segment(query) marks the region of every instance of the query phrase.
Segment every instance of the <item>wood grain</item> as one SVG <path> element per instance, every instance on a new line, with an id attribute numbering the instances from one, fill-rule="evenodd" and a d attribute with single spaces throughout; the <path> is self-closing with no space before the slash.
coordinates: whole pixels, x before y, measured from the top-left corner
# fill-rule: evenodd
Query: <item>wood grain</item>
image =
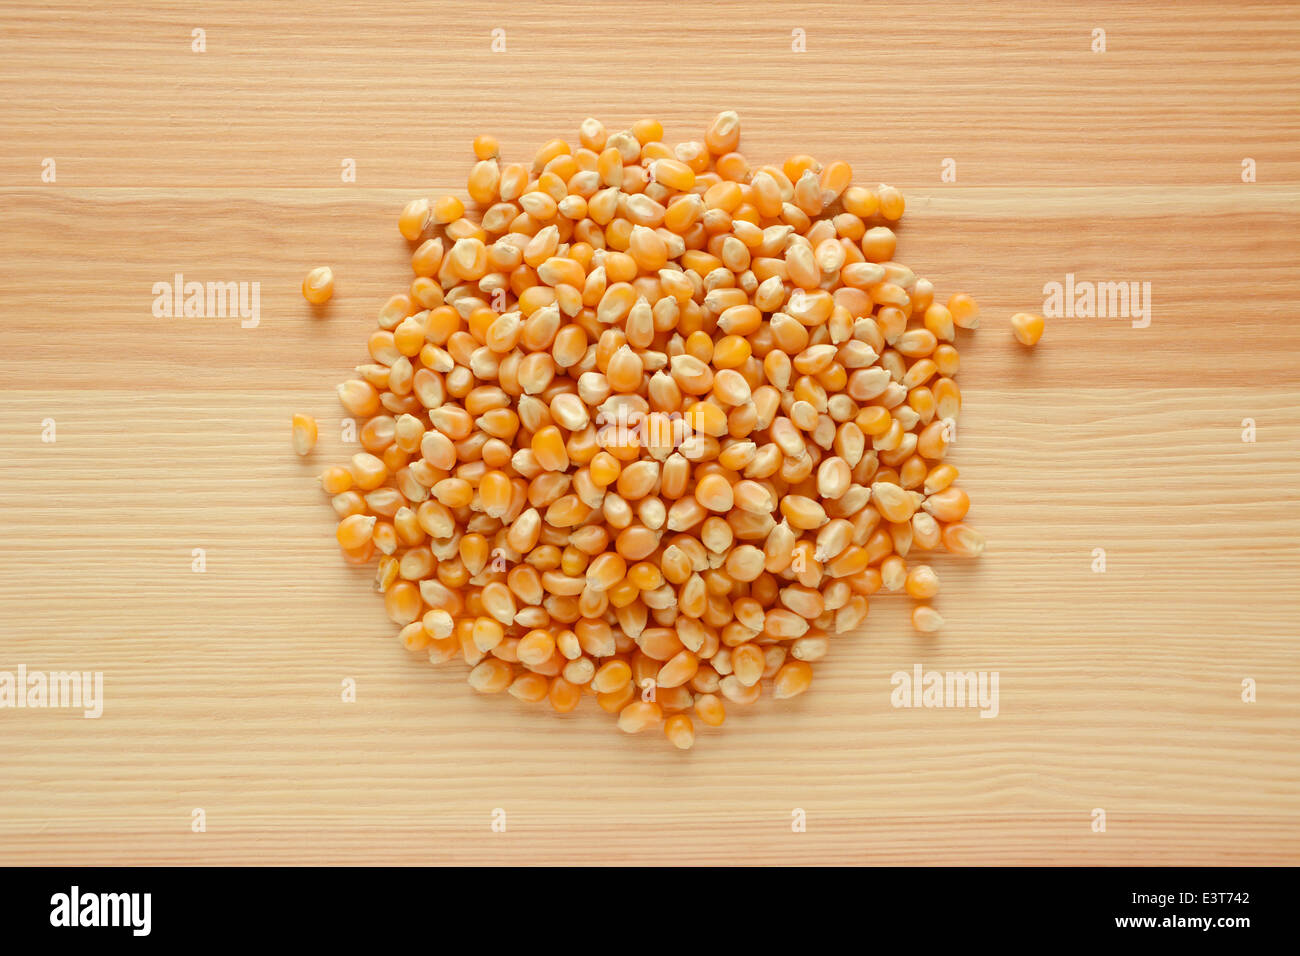
<path id="1" fill-rule="evenodd" d="M 1117 5 L 1087 16 L 1064 5 L 648 4 L 481 4 L 419 13 L 400 3 L 341 4 L 328 16 L 291 5 L 97 5 L 0 3 L 0 335 L 0 668 L 103 670 L 106 704 L 98 721 L 67 710 L 0 710 L 0 863 L 848 863 L 1219 864 L 1300 862 L 1300 661 L 1295 636 L 1300 505 L 1295 239 L 1300 212 L 1300 22 L 1295 5 Z M 740 109 L 747 154 L 773 160 L 798 149 L 849 159 L 864 179 L 892 181 L 909 193 L 899 256 L 947 290 L 968 289 L 985 305 L 985 329 L 962 342 L 965 406 L 955 458 L 991 548 L 979 562 L 938 561 L 947 627 L 934 638 L 912 633 L 905 600 L 880 596 L 862 633 L 837 639 L 808 696 L 761 703 L 679 755 L 660 738 L 627 738 L 592 708 L 562 717 L 470 693 L 461 666 L 429 667 L 400 648 L 364 573 L 341 565 L 314 473 L 343 454 L 332 387 L 356 362 L 377 306 L 410 277 L 394 215 L 409 195 L 463 184 L 473 134 L 491 130 L 516 157 L 593 113 L 615 126 L 654 113 L 674 137 L 696 137 L 711 114 Z M 1066 277 L 1152 283 L 1151 326 L 1115 319 L 1056 319 L 1032 355 L 1010 340 L 1005 315 L 1042 306 L 1044 284 Z M 915 666 L 1000 673 L 1000 714 L 892 708 L 890 675 Z M 180 272 L 195 280 L 260 282 L 262 320 L 153 318 L 151 286 Z M 296 290 L 306 267 L 333 263 L 340 291 L 322 317 L 312 317 Z M 287 420 L 298 409 L 321 419 L 322 444 L 306 463 L 289 452 Z M 508 53 L 489 52 L 491 27 L 507 28 Z M 341 159 L 357 160 L 358 183 L 339 183 Z M 191 548 L 207 549 L 207 573 L 191 573 Z M 939 181 L 942 158 L 957 160 L 957 183 Z M 206 29 L 207 53 L 190 52 L 192 28 Z M 792 29 L 807 30 L 808 52 L 790 52 Z M 357 703 L 340 702 L 342 679 L 357 681 Z M 1244 157 L 1257 161 L 1258 183 L 1240 181 Z M 1106 29 L 1106 53 L 1089 51 L 1094 27 Z M 57 160 L 57 182 L 41 183 L 43 158 Z M 507 811 L 507 833 L 490 831 L 493 809 Z M 793 809 L 807 811 L 807 833 L 791 832 Z M 190 832 L 193 809 L 205 809 L 207 832 Z M 57 421 L 57 443 L 40 441 L 45 418 Z M 1107 810 L 1106 833 L 1092 832 L 1093 808 Z M 1242 680 L 1257 682 L 1258 702 L 1242 702 Z M 1093 548 L 1106 549 L 1107 572 L 1093 573 Z"/>

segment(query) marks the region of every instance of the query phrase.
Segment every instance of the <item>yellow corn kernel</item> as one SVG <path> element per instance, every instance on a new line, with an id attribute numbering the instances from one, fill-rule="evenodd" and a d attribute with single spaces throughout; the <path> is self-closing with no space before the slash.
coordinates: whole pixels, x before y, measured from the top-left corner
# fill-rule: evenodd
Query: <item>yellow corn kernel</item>
<path id="1" fill-rule="evenodd" d="M 904 196 L 892 186 L 882 185 L 876 191 L 880 203 L 879 212 L 884 219 L 891 221 L 896 221 L 902 218 L 905 207 Z"/>
<path id="2" fill-rule="evenodd" d="M 722 725 L 725 720 L 725 706 L 720 698 L 712 693 L 696 695 L 695 708 L 696 714 L 702 722 L 709 726 L 717 727 Z"/>
<path id="3" fill-rule="evenodd" d="M 690 191 L 694 187 L 696 180 L 695 172 L 685 163 L 679 160 L 670 158 L 662 158 L 654 161 L 651 166 L 652 181 L 662 184 L 670 189 L 685 193 Z"/>
<path id="4" fill-rule="evenodd" d="M 777 699 L 786 699 L 797 696 L 807 690 L 811 683 L 812 675 L 811 665 L 805 661 L 799 660 L 793 660 L 784 664 L 776 673 L 773 679 L 773 696 Z"/>
<path id="5" fill-rule="evenodd" d="M 693 723 L 687 715 L 680 713 L 669 716 L 664 723 L 664 733 L 676 748 L 687 751 L 693 747 L 695 740 Z"/>
<path id="6" fill-rule="evenodd" d="M 568 713 L 575 709 L 581 700 L 582 693 L 581 688 L 561 676 L 554 676 L 547 694 L 552 707 L 558 713 Z"/>
<path id="7" fill-rule="evenodd" d="M 919 600 L 929 599 L 935 596 L 939 590 L 939 579 L 931 567 L 927 565 L 917 565 L 908 570 L 905 582 L 904 588 L 908 595 Z"/>
<path id="8" fill-rule="evenodd" d="M 403 237 L 410 241 L 415 241 L 421 236 L 431 221 L 432 210 L 428 199 L 419 198 L 410 201 L 403 210 L 399 218 L 399 230 Z"/>
<path id="9" fill-rule="evenodd" d="M 510 694 L 520 700 L 531 703 L 536 703 L 546 698 L 549 690 L 549 683 L 544 676 L 534 673 L 522 673 L 517 676 L 507 689 Z"/>
<path id="10" fill-rule="evenodd" d="M 500 173 L 500 166 L 495 159 L 486 159 L 478 162 L 471 171 L 467 180 L 467 191 L 474 202 L 485 208 L 489 206 L 499 198 Z"/>
<path id="11" fill-rule="evenodd" d="M 320 266 L 309 271 L 304 278 L 301 291 L 305 299 L 313 305 L 321 305 L 329 301 L 333 294 L 334 288 L 334 275 L 332 269 L 327 266 Z"/>
<path id="12" fill-rule="evenodd" d="M 338 466 L 329 466 L 322 474 L 320 478 L 323 490 L 329 495 L 337 495 L 349 490 L 353 484 L 353 478 L 351 473 L 348 469 Z"/>
<path id="13" fill-rule="evenodd" d="M 985 540 L 979 532 L 961 522 L 943 526 L 942 539 L 945 549 L 951 553 L 961 556 L 977 556 L 983 552 L 985 545 Z"/>
<path id="14" fill-rule="evenodd" d="M 924 633 L 932 633 L 941 629 L 944 623 L 943 617 L 929 605 L 917 605 L 912 612 L 912 622 L 915 629 Z"/>
<path id="15" fill-rule="evenodd" d="M 947 305 L 955 326 L 966 329 L 975 329 L 979 327 L 979 319 L 980 311 L 978 305 L 969 295 L 958 293 L 949 298 Z"/>
<path id="16" fill-rule="evenodd" d="M 478 693 L 498 693 L 511 687 L 514 675 L 510 664 L 495 657 L 486 657 L 471 669 L 468 678 L 469 685 Z"/>
<path id="17" fill-rule="evenodd" d="M 651 727 L 659 724 L 664 718 L 659 703 L 638 700 L 628 704 L 619 714 L 618 723 L 619 729 L 630 734 L 639 733 Z"/>
<path id="18" fill-rule="evenodd" d="M 1021 344 L 1031 347 L 1036 345 L 1042 336 L 1045 324 L 1042 316 L 1029 313 L 1016 313 L 1011 318 L 1011 326 L 1015 337 Z"/>
<path id="19" fill-rule="evenodd" d="M 720 113 L 713 119 L 705 133 L 705 142 L 710 152 L 716 155 L 723 155 L 734 151 L 739 142 L 740 134 L 740 118 L 736 112 L 728 110 Z"/>
<path id="20" fill-rule="evenodd" d="M 292 418 L 292 439 L 295 452 L 300 456 L 304 456 L 311 452 L 317 441 L 318 434 L 317 423 L 313 417 L 299 413 L 295 413 Z M 346 490 L 346 486 L 340 490 Z"/>
<path id="21" fill-rule="evenodd" d="M 361 547 L 371 539 L 377 519 L 373 516 L 360 514 L 353 514 L 344 518 L 339 524 L 337 530 L 337 538 L 340 545 L 343 549 L 354 550 Z"/>

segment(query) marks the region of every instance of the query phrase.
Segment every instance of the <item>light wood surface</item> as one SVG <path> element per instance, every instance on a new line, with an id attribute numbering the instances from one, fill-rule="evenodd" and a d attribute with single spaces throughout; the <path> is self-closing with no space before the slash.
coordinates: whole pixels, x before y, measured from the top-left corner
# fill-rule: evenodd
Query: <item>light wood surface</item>
<path id="1" fill-rule="evenodd" d="M 1065 5 L 492 3 L 421 7 L 404 3 L 155 5 L 5 3 L 0 10 L 0 670 L 102 670 L 106 702 L 98 721 L 67 710 L 0 710 L 0 863 L 850 863 L 1219 864 L 1300 862 L 1300 661 L 1296 637 L 1300 528 L 1297 228 L 1300 223 L 1300 17 L 1292 4 L 1121 4 L 1088 13 Z M 567 717 L 469 691 L 462 666 L 432 667 L 401 649 L 365 574 L 341 565 L 315 473 L 343 453 L 332 386 L 357 362 L 378 305 L 410 278 L 395 213 L 410 195 L 463 187 L 472 135 L 492 131 L 517 158 L 595 114 L 614 128 L 656 114 L 672 139 L 694 138 L 720 108 L 739 109 L 749 156 L 774 161 L 795 150 L 848 159 L 864 181 L 898 184 L 910 201 L 898 255 L 947 292 L 968 290 L 985 306 L 985 329 L 963 338 L 965 408 L 955 458 L 991 547 L 978 563 L 938 559 L 946 629 L 929 638 L 911 632 L 906 599 L 880 596 L 862 633 L 838 638 L 805 697 L 739 712 L 683 755 L 659 737 L 627 738 L 590 705 Z M 1056 319 L 1032 355 L 1011 341 L 1005 316 L 1042 307 L 1044 282 L 1084 279 L 1151 282 L 1154 320 L 1143 330 L 1122 319 Z M 891 708 L 890 675 L 915 666 L 1000 673 L 1000 714 Z M 246 330 L 234 319 L 154 319 L 151 286 L 178 273 L 202 281 L 261 282 L 261 324 Z M 313 318 L 297 290 L 306 268 L 333 264 L 339 291 L 323 317 Z M 321 419 L 322 444 L 306 463 L 291 453 L 287 419 L 296 410 Z M 507 29 L 507 53 L 491 53 L 489 30 Z M 191 572 L 192 548 L 206 549 L 207 573 Z M 940 182 L 942 159 L 957 161 L 957 182 Z M 357 183 L 339 182 L 345 158 L 357 161 Z M 1259 181 L 1242 183 L 1242 159 L 1256 160 Z M 793 29 L 807 31 L 807 53 L 791 52 Z M 357 702 L 340 702 L 343 679 L 356 680 Z M 193 28 L 206 30 L 206 53 L 191 52 Z M 57 182 L 41 182 L 43 159 L 56 160 Z M 57 422 L 57 442 L 41 442 L 42 420 Z M 1094 27 L 1106 30 L 1106 52 L 1091 52 Z M 491 832 L 494 809 L 506 810 L 507 832 Z"/>

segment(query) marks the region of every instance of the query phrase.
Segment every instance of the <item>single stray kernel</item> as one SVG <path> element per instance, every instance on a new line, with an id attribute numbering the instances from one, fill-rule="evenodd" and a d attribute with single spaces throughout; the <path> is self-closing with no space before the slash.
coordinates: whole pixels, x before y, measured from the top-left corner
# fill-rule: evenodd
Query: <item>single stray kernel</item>
<path id="1" fill-rule="evenodd" d="M 326 265 L 311 269 L 306 275 L 302 284 L 302 294 L 307 301 L 314 305 L 321 305 L 329 301 L 333 294 L 334 288 L 334 275 L 332 269 Z"/>
<path id="2" fill-rule="evenodd" d="M 295 413 L 292 418 L 292 439 L 295 452 L 302 457 L 309 454 L 316 444 L 318 436 L 318 428 L 314 417 L 301 413 Z"/>
<path id="3" fill-rule="evenodd" d="M 919 631 L 925 633 L 932 633 L 937 631 L 943 626 L 944 621 L 937 611 L 928 605 L 917 605 L 914 609 L 912 615 L 913 626 Z"/>
<path id="4" fill-rule="evenodd" d="M 1045 323 L 1043 317 L 1035 314 L 1021 312 L 1014 314 L 1010 320 L 1014 336 L 1021 344 L 1031 347 L 1037 344 L 1043 335 Z"/>

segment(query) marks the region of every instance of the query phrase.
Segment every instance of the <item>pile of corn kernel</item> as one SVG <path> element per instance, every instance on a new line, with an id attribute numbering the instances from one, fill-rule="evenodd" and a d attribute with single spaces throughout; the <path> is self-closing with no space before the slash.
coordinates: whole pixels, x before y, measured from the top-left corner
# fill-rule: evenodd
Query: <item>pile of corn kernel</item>
<path id="1" fill-rule="evenodd" d="M 984 538 L 964 522 L 970 503 L 946 457 L 961 406 L 955 330 L 977 328 L 979 309 L 968 295 L 937 301 L 933 285 L 893 259 L 904 199 L 895 188 L 854 186 L 850 165 L 796 154 L 779 166 L 754 166 L 739 152 L 740 118 L 730 110 L 715 117 L 701 141 L 665 146 L 660 122 L 646 119 L 614 134 L 593 118 L 581 123 L 577 145 L 553 139 L 527 164 L 503 162 L 495 139 L 478 136 L 467 186 L 474 213 L 456 196 L 414 200 L 401 212 L 398 229 L 413 245 L 411 286 L 382 306 L 366 362 L 337 391 L 348 414 L 364 420 L 358 454 L 320 477 L 338 515 L 337 538 L 347 562 L 377 562 L 376 586 L 405 646 L 438 662 L 463 659 L 471 687 L 570 712 L 588 695 L 629 734 L 659 727 L 679 749 L 693 746 L 696 721 L 714 727 L 765 692 L 780 700 L 804 693 L 833 638 L 860 629 L 875 593 L 903 591 L 915 599 L 913 625 L 931 633 L 944 623 L 931 604 L 940 582 L 924 553 L 980 554 Z M 317 305 L 332 295 L 334 274 L 324 266 L 309 273 L 302 294 Z M 295 415 L 294 448 L 303 455 L 316 443 L 315 421 Z"/>

